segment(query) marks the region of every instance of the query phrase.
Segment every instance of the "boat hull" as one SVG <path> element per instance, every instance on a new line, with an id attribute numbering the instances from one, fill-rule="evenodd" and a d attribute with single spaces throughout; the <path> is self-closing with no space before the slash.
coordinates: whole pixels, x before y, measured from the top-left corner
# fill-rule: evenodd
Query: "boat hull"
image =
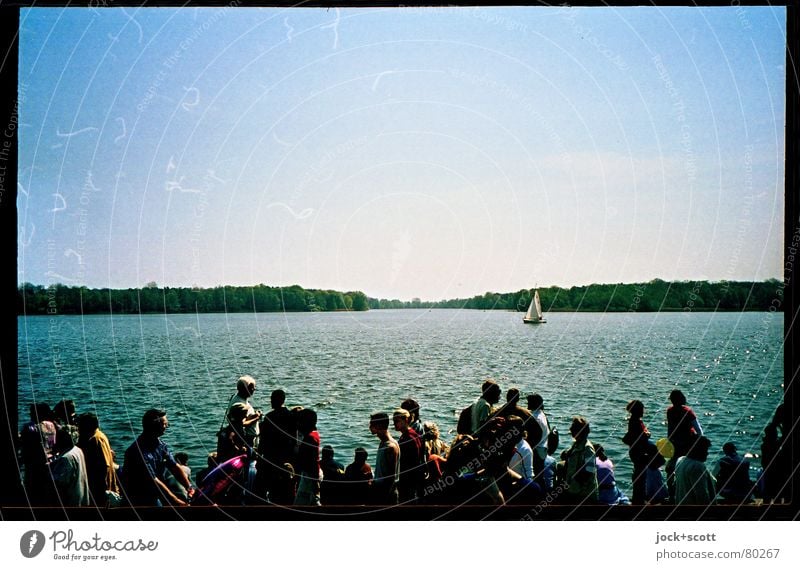
<path id="1" fill-rule="evenodd" d="M 523 318 L 523 323 L 528 324 L 537 324 L 546 323 L 546 319 L 531 319 Z"/>

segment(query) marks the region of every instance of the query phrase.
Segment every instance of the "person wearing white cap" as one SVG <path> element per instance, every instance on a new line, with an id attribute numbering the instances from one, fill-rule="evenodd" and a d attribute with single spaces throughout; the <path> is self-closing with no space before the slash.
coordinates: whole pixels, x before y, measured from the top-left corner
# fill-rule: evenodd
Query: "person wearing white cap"
<path id="1" fill-rule="evenodd" d="M 243 404 L 247 409 L 247 415 L 244 421 L 245 435 L 245 440 L 250 447 L 256 447 L 259 431 L 259 422 L 262 415 L 260 410 L 255 410 L 250 401 L 250 399 L 254 393 L 256 388 L 256 381 L 252 376 L 244 375 L 237 380 L 237 391 L 236 395 L 232 397 L 228 409 L 229 413 L 235 404 Z"/>

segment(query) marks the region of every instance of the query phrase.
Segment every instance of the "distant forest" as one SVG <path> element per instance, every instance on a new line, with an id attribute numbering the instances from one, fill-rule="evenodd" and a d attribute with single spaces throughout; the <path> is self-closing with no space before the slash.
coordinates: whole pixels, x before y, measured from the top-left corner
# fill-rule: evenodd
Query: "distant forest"
<path id="1" fill-rule="evenodd" d="M 629 312 L 677 311 L 688 310 L 728 310 L 732 311 L 751 310 L 761 311 L 768 310 L 782 311 L 784 283 L 775 279 L 762 282 L 723 282 L 693 281 L 670 282 L 655 279 L 647 283 L 627 284 L 596 284 L 566 288 L 554 287 L 538 288 L 543 311 Z M 495 309 L 525 311 L 530 303 L 532 291 L 523 289 L 512 293 L 487 293 L 467 299 L 456 299 L 434 302 L 427 302 L 416 299 L 409 302 L 369 298 L 369 309 L 406 308 L 459 308 L 489 310 Z"/>
<path id="2" fill-rule="evenodd" d="M 44 314 L 88 314 L 103 313 L 128 314 L 151 313 L 275 312 L 282 311 L 298 312 L 321 311 L 364 311 L 368 309 L 367 296 L 361 292 L 341 292 L 326 290 L 305 289 L 296 285 L 285 287 L 271 287 L 264 285 L 245 287 L 185 288 L 159 287 L 153 282 L 140 289 L 91 289 L 84 287 L 72 287 L 59 284 L 47 287 L 26 283 L 18 288 L 17 313 L 33 315 Z"/>
<path id="3" fill-rule="evenodd" d="M 18 288 L 17 313 L 21 315 L 114 313 L 119 314 L 162 313 L 263 312 L 364 311 L 370 309 L 447 308 L 525 311 L 530 303 L 532 290 L 522 290 L 511 293 L 488 293 L 470 298 L 431 302 L 415 299 L 408 301 L 369 298 L 360 291 L 348 292 L 308 289 L 295 285 L 287 287 L 273 287 L 262 285 L 242 287 L 186 288 L 159 287 L 154 282 L 138 289 L 95 289 L 61 285 L 43 286 L 26 283 Z M 671 282 L 655 279 L 647 283 L 631 284 L 597 284 L 567 288 L 553 287 L 539 288 L 543 311 L 628 312 L 679 311 L 687 310 L 760 311 L 782 311 L 784 283 L 774 279 L 763 282 L 722 282 L 692 281 Z"/>

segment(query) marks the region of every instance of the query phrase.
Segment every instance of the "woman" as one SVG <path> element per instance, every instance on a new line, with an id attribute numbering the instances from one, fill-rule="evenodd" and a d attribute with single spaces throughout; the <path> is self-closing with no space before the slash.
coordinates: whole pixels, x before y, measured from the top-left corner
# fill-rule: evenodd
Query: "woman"
<path id="1" fill-rule="evenodd" d="M 642 402 L 638 400 L 633 400 L 627 404 L 626 409 L 629 414 L 627 431 L 621 440 L 630 447 L 629 456 L 633 464 L 633 471 L 632 478 L 633 490 L 632 503 L 636 505 L 643 505 L 646 501 L 646 470 L 650 460 L 649 445 L 650 433 L 642 420 L 645 408 Z"/>

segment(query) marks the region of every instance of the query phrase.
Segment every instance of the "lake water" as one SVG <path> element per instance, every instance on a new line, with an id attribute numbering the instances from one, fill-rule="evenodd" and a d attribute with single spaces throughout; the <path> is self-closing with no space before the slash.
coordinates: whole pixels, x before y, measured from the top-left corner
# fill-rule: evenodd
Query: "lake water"
<path id="1" fill-rule="evenodd" d="M 338 461 L 348 464 L 357 445 L 369 449 L 371 463 L 378 443 L 367 429 L 370 412 L 394 410 L 406 396 L 420 401 L 422 419 L 437 421 L 444 435 L 455 428 L 458 412 L 478 396 L 483 379 L 494 376 L 504 390 L 515 385 L 524 393 L 541 392 L 551 423 L 560 429 L 562 448 L 569 445 L 569 418 L 580 413 L 591 421 L 591 441 L 603 444 L 617 468 L 617 480 L 629 492 L 631 465 L 620 439 L 626 428 L 625 404 L 636 397 L 646 404 L 645 421 L 656 439 L 664 436 L 668 392 L 677 387 L 683 390 L 713 444 L 711 459 L 716 458 L 724 441 L 734 441 L 741 452 L 759 453 L 761 433 L 783 396 L 783 314 L 764 313 L 550 313 L 544 325 L 523 325 L 521 312 L 444 310 L 386 310 L 357 313 L 293 313 L 180 315 L 19 317 L 19 420 L 28 420 L 28 405 L 35 400 L 53 404 L 64 397 L 75 400 L 79 413 L 94 410 L 119 457 L 139 433 L 141 414 L 151 406 L 167 409 L 171 426 L 164 438 L 174 450 L 188 452 L 193 473 L 204 466 L 239 375 L 250 374 L 259 381 L 253 404 L 268 412 L 270 391 L 279 387 L 287 391 L 287 404 L 315 408 L 323 444 L 333 444 Z"/>

